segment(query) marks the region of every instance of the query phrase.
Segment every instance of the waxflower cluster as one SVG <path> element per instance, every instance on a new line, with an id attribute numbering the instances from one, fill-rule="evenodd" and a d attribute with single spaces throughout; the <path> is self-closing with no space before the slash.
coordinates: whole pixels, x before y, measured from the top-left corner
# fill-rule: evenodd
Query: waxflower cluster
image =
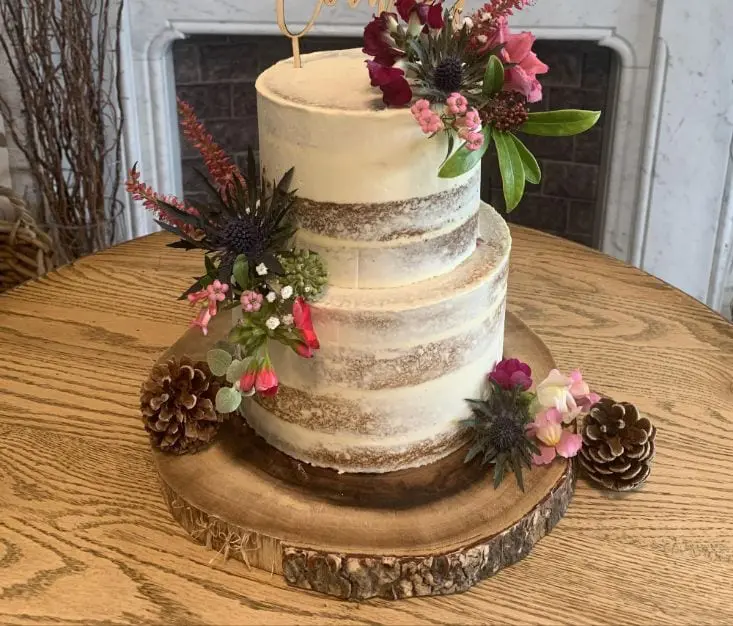
<path id="1" fill-rule="evenodd" d="M 292 248 L 290 243 L 295 230 L 288 217 L 295 197 L 289 189 L 294 171 L 286 172 L 279 181 L 268 183 L 260 178 L 253 153 L 249 150 L 247 174 L 242 173 L 232 158 L 219 147 L 186 102 L 178 102 L 184 136 L 200 151 L 209 176 L 207 181 L 212 197 L 211 203 L 187 203 L 172 196 L 161 196 L 143 183 L 136 166 L 130 172 L 126 187 L 134 198 L 156 214 L 158 225 L 181 238 L 170 247 L 204 250 L 205 272 L 182 296 L 196 312 L 190 326 L 208 336 L 212 320 L 223 310 L 237 310 L 227 336 L 231 350 L 229 366 L 236 360 L 234 370 L 216 374 L 230 378 L 236 367 L 243 368 L 232 382 L 232 387 L 223 387 L 217 402 L 220 412 L 231 413 L 235 399 L 245 394 L 274 395 L 280 384 L 270 356 L 270 342 L 282 343 L 303 358 L 311 358 L 320 346 L 311 319 L 311 310 L 308 301 L 318 297 L 326 284 L 326 270 L 317 253 Z M 224 357 L 219 356 L 215 369 L 220 370 Z"/>
<path id="2" fill-rule="evenodd" d="M 530 0 L 491 0 L 467 18 L 461 15 L 457 4 L 448 9 L 442 0 L 396 0 L 394 12 L 382 12 L 365 27 L 363 52 L 370 57 L 366 63 L 371 85 L 380 89 L 384 104 L 390 107 L 409 107 L 423 134 L 446 137 L 446 157 L 438 173 L 440 177 L 451 178 L 464 174 L 477 165 L 492 144 L 496 148 L 503 184 L 507 211 L 514 209 L 523 196 L 526 183 L 539 184 L 542 172 L 535 158 L 515 133 L 555 136 L 569 136 L 586 131 L 597 122 L 600 112 L 570 110 L 530 113 L 529 105 L 542 100 L 542 86 L 537 77 L 550 71 L 533 50 L 535 36 L 529 32 L 514 33 L 509 26 L 508 17 L 530 4 Z"/>
<path id="3" fill-rule="evenodd" d="M 483 463 L 494 463 L 494 483 L 498 486 L 509 468 L 515 475 L 519 486 L 523 489 L 522 468 L 549 464 L 558 456 L 565 458 L 575 457 L 582 445 L 582 437 L 575 432 L 574 423 L 579 416 L 590 411 L 591 407 L 600 401 L 600 396 L 592 392 L 578 369 L 566 376 L 555 368 L 531 391 L 533 384 L 531 366 L 516 359 L 504 359 L 496 364 L 487 377 L 487 393 L 481 400 L 468 400 L 475 415 L 465 423 L 474 429 L 474 442 L 465 461 L 481 456 Z"/>

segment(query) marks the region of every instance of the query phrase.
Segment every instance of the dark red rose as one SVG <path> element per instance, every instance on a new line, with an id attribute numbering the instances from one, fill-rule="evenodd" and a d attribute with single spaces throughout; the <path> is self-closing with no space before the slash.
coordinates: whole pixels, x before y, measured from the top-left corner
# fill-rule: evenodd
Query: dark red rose
<path id="1" fill-rule="evenodd" d="M 417 4 L 418 4 L 416 0 L 397 0 L 395 7 L 399 14 L 401 18 L 405 21 L 409 21 L 411 15 Z"/>
<path id="2" fill-rule="evenodd" d="M 525 391 L 532 387 L 531 368 L 527 364 L 522 362 L 517 359 L 504 359 L 496 364 L 493 370 L 489 375 L 489 379 L 504 389 L 509 390 L 518 387 Z"/>
<path id="3" fill-rule="evenodd" d="M 307 302 L 301 297 L 297 297 L 294 302 L 293 309 L 293 314 L 294 324 L 297 329 L 301 331 L 304 344 L 310 348 L 317 350 L 320 346 L 317 336 L 314 330 L 311 318 L 311 309 Z"/>
<path id="4" fill-rule="evenodd" d="M 385 66 L 375 61 L 366 61 L 368 68 L 372 86 L 380 87 L 383 93 L 383 101 L 389 106 L 403 106 L 410 102 L 413 94 L 409 84 L 405 77 L 404 71 L 398 68 Z"/>

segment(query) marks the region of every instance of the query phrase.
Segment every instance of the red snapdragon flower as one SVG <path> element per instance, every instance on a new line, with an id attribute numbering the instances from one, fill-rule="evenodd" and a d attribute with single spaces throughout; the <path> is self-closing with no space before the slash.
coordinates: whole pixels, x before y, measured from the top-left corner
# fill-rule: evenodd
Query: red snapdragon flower
<path id="1" fill-rule="evenodd" d="M 444 24 L 442 0 L 432 3 L 415 0 L 397 0 L 395 6 L 400 16 L 404 21 L 409 22 L 413 15 L 416 15 L 419 20 L 420 24 L 425 25 L 429 28 L 438 30 L 443 28 Z"/>
<path id="2" fill-rule="evenodd" d="M 293 313 L 294 325 L 301 333 L 303 337 L 303 342 L 308 348 L 315 349 L 321 348 L 312 323 L 310 307 L 303 297 L 297 297 L 294 302 L 293 309 Z"/>
<path id="3" fill-rule="evenodd" d="M 392 66 L 397 59 L 405 56 L 405 52 L 397 47 L 389 28 L 389 21 L 396 23 L 397 14 L 385 12 L 376 17 L 365 27 L 364 34 L 364 43 L 363 52 L 369 56 L 373 56 L 375 61 L 381 65 L 388 66 Z"/>
<path id="4" fill-rule="evenodd" d="M 398 68 L 386 66 L 381 64 L 376 61 L 368 60 L 367 64 L 371 81 L 371 85 L 380 88 L 383 94 L 383 102 L 389 106 L 403 106 L 409 103 L 412 99 L 412 90 L 405 76 L 404 71 Z"/>

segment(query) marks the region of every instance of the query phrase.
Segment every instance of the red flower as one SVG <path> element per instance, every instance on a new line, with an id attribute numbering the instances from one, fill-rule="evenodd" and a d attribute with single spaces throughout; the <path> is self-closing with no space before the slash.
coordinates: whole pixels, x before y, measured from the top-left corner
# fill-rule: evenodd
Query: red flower
<path id="1" fill-rule="evenodd" d="M 403 106 L 409 103 L 412 99 L 412 91 L 408 82 L 405 77 L 404 71 L 398 68 L 390 67 L 381 64 L 375 61 L 368 60 L 367 63 L 372 86 L 380 87 L 383 93 L 383 101 L 389 106 Z"/>
<path id="2" fill-rule="evenodd" d="M 373 56 L 375 61 L 381 65 L 388 66 L 392 66 L 397 58 L 405 56 L 405 52 L 395 47 L 395 42 L 389 31 L 388 19 L 396 20 L 397 14 L 384 12 L 372 20 L 366 27 L 364 31 L 364 43 L 363 52 L 369 56 Z"/>
<path id="3" fill-rule="evenodd" d="M 264 366 L 257 372 L 255 382 L 255 390 L 262 396 L 267 397 L 276 395 L 278 391 L 279 382 L 276 374 L 270 363 L 266 362 Z"/>
<path id="4" fill-rule="evenodd" d="M 303 337 L 303 341 L 306 346 L 312 349 L 318 349 L 320 346 L 317 336 L 314 330 L 311 318 L 311 309 L 307 302 L 301 297 L 297 297 L 294 302 L 293 309 L 294 326 L 301 331 Z"/>
<path id="5" fill-rule="evenodd" d="M 489 379 L 504 389 L 509 390 L 518 387 L 525 391 L 532 387 L 531 368 L 527 364 L 522 362 L 517 359 L 504 359 L 496 364 L 493 370 L 489 375 Z"/>
<path id="6" fill-rule="evenodd" d="M 295 352 L 300 356 L 304 358 L 312 358 L 314 355 L 314 350 L 309 346 L 305 343 L 297 343 L 294 348 Z"/>
<path id="7" fill-rule="evenodd" d="M 250 392 L 255 385 L 256 380 L 257 376 L 257 371 L 256 367 L 252 367 L 250 366 L 240 379 L 239 382 L 239 390 L 244 393 Z"/>
<path id="8" fill-rule="evenodd" d="M 414 13 L 418 16 L 420 24 L 425 25 L 432 29 L 442 29 L 444 25 L 442 0 L 434 3 L 422 2 L 418 2 L 418 0 L 397 0 L 395 6 L 400 16 L 404 21 L 409 22 Z"/>

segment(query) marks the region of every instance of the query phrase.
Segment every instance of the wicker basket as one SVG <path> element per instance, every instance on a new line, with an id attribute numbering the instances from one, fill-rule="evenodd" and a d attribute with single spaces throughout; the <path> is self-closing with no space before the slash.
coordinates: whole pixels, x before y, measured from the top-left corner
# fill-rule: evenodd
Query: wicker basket
<path id="1" fill-rule="evenodd" d="M 0 185 L 0 293 L 26 281 L 43 275 L 53 267 L 53 247 L 51 237 L 39 229 L 35 221 L 28 211 L 23 200 L 9 188 Z"/>

